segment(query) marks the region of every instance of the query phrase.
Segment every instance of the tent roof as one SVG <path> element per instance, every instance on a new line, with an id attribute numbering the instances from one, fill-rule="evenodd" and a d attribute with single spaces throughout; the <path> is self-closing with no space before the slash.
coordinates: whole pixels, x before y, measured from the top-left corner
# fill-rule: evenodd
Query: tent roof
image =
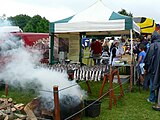
<path id="1" fill-rule="evenodd" d="M 110 9 L 106 6 L 99 0 L 98 1 L 86 9 L 82 11 L 81 12 L 67 18 L 57 21 L 54 22 L 57 23 L 63 23 L 70 22 L 68 23 L 77 22 L 85 22 L 83 21 L 98 22 L 96 21 L 101 22 L 105 22 L 109 20 L 124 19 L 131 19 L 131 17 L 119 14 L 120 13 L 117 13 Z"/>
<path id="2" fill-rule="evenodd" d="M 107 7 L 100 1 L 98 0 L 97 2 L 81 12 L 75 15 L 69 22 L 69 23 L 78 22 L 86 22 L 84 21 L 93 22 L 98 22 L 96 21 L 100 22 L 104 22 L 108 21 L 113 11 Z"/>
<path id="3" fill-rule="evenodd" d="M 98 31 L 111 31 L 126 30 L 135 29 L 136 32 L 140 32 L 139 26 L 132 22 L 133 21 L 131 17 L 125 16 L 115 12 L 103 4 L 101 0 L 98 0 L 98 1 L 86 9 L 74 15 L 64 19 L 50 23 L 50 27 L 55 27 L 54 31 L 58 33 L 63 32 L 79 32 Z M 50 28 L 51 32 L 53 29 L 54 28 Z M 54 24 L 56 25 L 53 25 Z"/>

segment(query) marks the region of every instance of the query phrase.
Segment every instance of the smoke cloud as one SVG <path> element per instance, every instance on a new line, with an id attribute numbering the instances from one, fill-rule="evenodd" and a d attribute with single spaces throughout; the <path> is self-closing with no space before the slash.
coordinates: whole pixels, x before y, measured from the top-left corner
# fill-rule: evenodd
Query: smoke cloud
<path id="1" fill-rule="evenodd" d="M 32 89 L 40 93 L 40 96 L 44 98 L 48 98 L 45 100 L 52 101 L 53 101 L 53 93 L 51 92 L 45 92 L 41 90 L 44 90 L 49 91 L 53 91 L 53 86 L 56 85 L 59 87 L 59 90 L 67 87 L 70 86 L 77 84 L 75 80 L 69 82 L 67 73 L 63 73 L 57 72 L 46 67 L 41 67 L 40 63 L 39 62 L 42 57 L 41 53 L 37 50 L 26 47 L 24 47 L 24 42 L 20 39 L 15 37 L 9 33 L 3 33 L 1 30 L 0 35 L 0 63 L 4 62 L 5 64 L 1 65 L 0 70 L 0 80 L 3 80 L 8 82 L 8 84 L 14 86 L 18 88 L 20 87 L 24 89 Z M 74 86 L 68 89 L 62 90 L 59 93 L 59 99 L 65 99 L 67 95 L 68 96 L 72 96 L 72 98 L 67 101 L 72 103 L 76 101 L 75 105 L 80 103 L 83 96 L 85 96 L 85 92 L 81 89 L 79 85 Z M 66 103 L 69 104 L 71 103 Z"/>

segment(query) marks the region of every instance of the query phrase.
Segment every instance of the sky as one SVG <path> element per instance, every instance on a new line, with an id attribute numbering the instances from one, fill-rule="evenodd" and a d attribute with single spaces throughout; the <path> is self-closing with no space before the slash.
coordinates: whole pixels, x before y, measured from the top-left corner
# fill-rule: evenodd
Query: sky
<path id="1" fill-rule="evenodd" d="M 96 2 L 98 0 L 3 0 L 3 2 L 1 2 L 0 12 L 0 16 L 6 15 L 6 17 L 15 16 L 21 14 L 25 14 L 31 16 L 31 17 L 35 15 L 41 15 L 39 16 L 44 17 L 47 19 L 51 22 L 52 22 L 71 16 L 78 13 L 79 12 L 84 10 Z M 134 15 L 132 16 L 141 16 L 151 18 L 155 20 L 157 22 L 155 23 L 160 23 L 160 8 L 159 10 L 160 1 L 158 0 L 101 0 L 105 5 L 111 9 L 116 12 L 121 11 L 119 10 L 124 9 L 128 12 L 130 12 Z"/>

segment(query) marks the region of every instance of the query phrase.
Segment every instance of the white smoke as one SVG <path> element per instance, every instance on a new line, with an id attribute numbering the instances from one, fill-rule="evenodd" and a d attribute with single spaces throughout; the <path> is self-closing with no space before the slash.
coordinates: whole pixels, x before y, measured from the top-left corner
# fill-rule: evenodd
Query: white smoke
<path id="1" fill-rule="evenodd" d="M 40 67 L 39 65 L 40 63 L 39 62 L 42 57 L 42 56 L 39 51 L 28 48 L 23 47 L 24 44 L 23 41 L 17 38 L 17 39 L 11 35 L 12 36 L 8 37 L 9 33 L 8 34 L 5 38 L 2 31 L 0 37 L 0 60 L 4 60 L 3 57 L 6 58 L 5 64 L 2 65 L 5 67 L 0 68 L 0 80 L 8 81 L 9 85 L 16 86 L 17 88 L 21 87 L 25 89 L 33 89 L 38 92 L 40 92 L 41 97 L 46 98 L 48 99 L 46 100 L 53 99 L 53 93 L 51 92 L 44 92 L 47 91 L 53 91 L 53 86 L 57 85 L 59 88 L 59 90 L 76 84 L 76 81 L 70 81 L 69 82 L 67 73 L 61 73 L 44 67 Z M 80 89 L 82 88 L 77 84 L 76 86 L 63 90 L 60 91 L 59 94 L 60 99 L 64 99 L 64 96 L 72 96 L 77 100 L 69 101 L 72 102 L 77 102 L 77 105 L 78 104 L 84 95 L 84 91 Z"/>
<path id="2" fill-rule="evenodd" d="M 9 21 L 4 18 L 0 18 L 0 27 L 7 26 L 11 26 L 11 24 L 12 26 L 11 21 Z"/>

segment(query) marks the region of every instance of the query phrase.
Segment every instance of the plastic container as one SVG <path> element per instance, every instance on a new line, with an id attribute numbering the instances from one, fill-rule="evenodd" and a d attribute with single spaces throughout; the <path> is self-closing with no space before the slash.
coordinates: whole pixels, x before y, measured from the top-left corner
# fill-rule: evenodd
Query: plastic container
<path id="1" fill-rule="evenodd" d="M 100 101 L 96 101 L 96 102 L 94 101 L 96 100 L 84 100 L 84 105 L 85 107 L 93 103 L 94 102 L 95 102 L 93 105 L 92 105 L 85 109 L 85 116 L 88 117 L 92 117 L 93 118 L 99 116 L 100 114 L 101 102 Z"/>

